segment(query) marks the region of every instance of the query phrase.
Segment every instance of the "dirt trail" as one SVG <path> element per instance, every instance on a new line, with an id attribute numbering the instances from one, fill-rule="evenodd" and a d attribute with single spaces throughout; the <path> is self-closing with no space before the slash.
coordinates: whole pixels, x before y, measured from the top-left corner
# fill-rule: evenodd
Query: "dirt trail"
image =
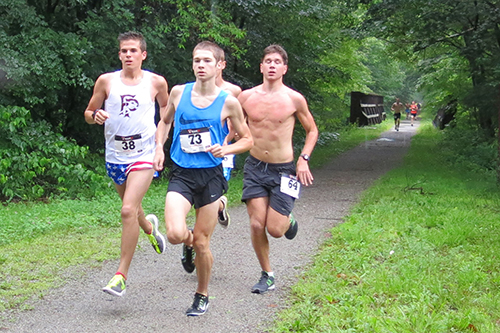
<path id="1" fill-rule="evenodd" d="M 105 262 L 102 269 L 85 271 L 84 278 L 73 279 L 66 286 L 52 291 L 42 300 L 36 302 L 33 310 L 15 314 L 1 314 L 8 318 L 0 323 L 0 331 L 13 332 L 159 332 L 262 332 L 276 318 L 275 314 L 286 305 L 290 286 L 307 267 L 318 247 L 328 235 L 328 230 L 338 224 L 356 202 L 361 192 L 387 171 L 400 165 L 418 125 L 411 127 L 409 121 L 403 120 L 399 132 L 392 130 L 383 133 L 379 139 L 366 142 L 334 159 L 322 168 L 314 170 L 315 185 L 303 189 L 301 199 L 296 202 L 294 212 L 299 224 L 298 236 L 291 241 L 284 238 L 271 240 L 271 261 L 276 277 L 276 290 L 263 295 L 251 294 L 250 289 L 260 278 L 260 269 L 251 245 L 247 213 L 243 205 L 231 209 L 232 224 L 225 230 L 217 226 L 212 242 L 212 249 L 215 259 L 209 290 L 210 294 L 210 306 L 206 315 L 199 317 L 186 317 L 185 310 L 190 306 L 196 285 L 196 276 L 185 273 L 180 262 L 182 247 L 169 245 L 163 255 L 157 255 L 147 243 L 143 243 L 142 250 L 136 252 L 129 273 L 126 297 L 118 298 L 103 293 L 101 289 L 107 282 L 117 266 L 116 262 Z"/>

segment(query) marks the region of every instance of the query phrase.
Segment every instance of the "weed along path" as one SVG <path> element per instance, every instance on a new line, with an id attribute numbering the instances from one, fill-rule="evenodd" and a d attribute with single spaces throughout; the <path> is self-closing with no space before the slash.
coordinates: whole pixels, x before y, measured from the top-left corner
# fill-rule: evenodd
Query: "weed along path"
<path id="1" fill-rule="evenodd" d="M 216 228 L 212 242 L 212 249 L 215 260 L 209 289 L 210 295 L 210 306 L 206 315 L 199 317 L 187 317 L 184 312 L 191 304 L 196 285 L 196 274 L 187 274 L 183 269 L 180 260 L 182 247 L 169 245 L 165 253 L 161 255 L 154 253 L 145 237 L 141 237 L 141 250 L 137 251 L 130 270 L 126 296 L 119 298 L 103 293 L 101 289 L 115 272 L 117 262 L 107 262 L 99 269 L 84 269 L 74 274 L 68 274 L 68 283 L 63 287 L 53 290 L 41 300 L 34 303 L 34 310 L 8 315 L 0 324 L 0 330 L 8 332 L 175 332 L 261 332 L 271 325 L 278 311 L 287 306 L 290 287 L 307 267 L 320 244 L 328 235 L 328 230 L 338 224 L 356 202 L 361 192 L 387 171 L 400 165 L 418 125 L 411 127 L 409 121 L 403 120 L 399 133 L 393 130 L 383 133 L 379 139 L 366 142 L 336 158 L 322 168 L 314 170 L 315 185 L 303 189 L 301 199 L 297 201 L 294 211 L 299 224 L 298 236 L 292 241 L 285 239 L 271 239 L 271 261 L 276 277 L 276 290 L 263 295 L 253 294 L 249 290 L 260 278 L 260 269 L 250 241 L 248 218 L 245 207 L 241 205 L 230 210 L 232 222 L 228 229 Z"/>

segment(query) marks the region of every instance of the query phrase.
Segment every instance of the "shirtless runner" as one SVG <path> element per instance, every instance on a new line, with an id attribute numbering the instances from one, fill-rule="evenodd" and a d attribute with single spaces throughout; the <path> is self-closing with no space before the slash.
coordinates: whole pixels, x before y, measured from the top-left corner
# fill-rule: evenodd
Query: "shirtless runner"
<path id="1" fill-rule="evenodd" d="M 238 97 L 245 113 L 250 131 L 254 140 L 254 145 L 250 150 L 250 155 L 245 162 L 242 201 L 246 203 L 250 220 L 252 244 L 262 269 L 260 281 L 252 287 L 252 293 L 262 293 L 275 289 L 274 277 L 269 258 L 269 244 L 267 233 L 276 238 L 284 236 L 289 239 L 294 239 L 298 229 L 297 223 L 292 214 L 293 205 L 301 183 L 304 187 L 312 184 L 313 178 L 308 162 L 318 138 L 318 130 L 304 96 L 283 84 L 283 76 L 287 71 L 288 56 L 285 50 L 280 45 L 270 45 L 265 50 L 260 66 L 264 83 L 251 89 L 243 91 Z M 305 142 L 295 167 L 292 139 L 296 117 L 307 132 Z M 285 183 L 285 193 L 281 189 L 281 183 Z"/>

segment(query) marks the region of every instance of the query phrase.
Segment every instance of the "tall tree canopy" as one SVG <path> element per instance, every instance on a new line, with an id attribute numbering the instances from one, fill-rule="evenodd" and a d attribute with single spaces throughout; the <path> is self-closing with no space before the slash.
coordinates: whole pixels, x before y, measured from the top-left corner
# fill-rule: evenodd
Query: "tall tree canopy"
<path id="1" fill-rule="evenodd" d="M 429 1 L 423 0 L 386 0 L 376 1 L 356 0 L 350 3 L 367 9 L 364 25 L 365 33 L 386 40 L 397 48 L 416 53 L 414 59 L 420 60 L 421 69 L 427 75 L 421 82 L 423 88 L 436 91 L 442 89 L 447 92 L 441 94 L 443 98 L 453 99 L 458 98 L 464 107 L 470 110 L 481 129 L 493 136 L 497 121 L 496 108 L 497 94 L 496 90 L 500 79 L 500 28 L 500 2 L 495 0 L 464 0 L 460 1 L 450 0 Z M 464 83 L 471 84 L 464 90 Z"/>

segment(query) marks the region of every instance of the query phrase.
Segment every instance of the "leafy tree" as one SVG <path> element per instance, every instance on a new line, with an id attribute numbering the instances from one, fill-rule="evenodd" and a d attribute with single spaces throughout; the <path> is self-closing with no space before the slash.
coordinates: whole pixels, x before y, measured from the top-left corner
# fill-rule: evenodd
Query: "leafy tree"
<path id="1" fill-rule="evenodd" d="M 447 55 L 464 59 L 467 63 L 467 75 L 473 87 L 466 95 L 460 95 L 458 91 L 454 93 L 462 104 L 471 110 L 478 125 L 492 137 L 496 126 L 496 110 L 495 106 L 496 94 L 494 89 L 500 81 L 498 66 L 500 54 L 499 50 L 500 42 L 500 5 L 499 1 L 469 0 L 458 1 L 452 0 L 433 1 L 419 0 L 384 0 L 378 1 L 354 0 L 349 3 L 367 7 L 367 17 L 365 23 L 365 31 L 375 35 L 403 48 L 412 49 L 424 61 L 420 64 L 425 71 L 429 71 L 435 63 Z"/>

